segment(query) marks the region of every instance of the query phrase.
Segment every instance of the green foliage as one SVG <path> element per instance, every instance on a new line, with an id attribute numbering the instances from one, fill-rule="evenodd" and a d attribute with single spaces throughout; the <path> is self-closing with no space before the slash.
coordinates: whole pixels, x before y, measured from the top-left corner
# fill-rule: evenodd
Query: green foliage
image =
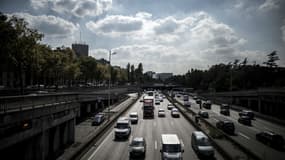
<path id="1" fill-rule="evenodd" d="M 247 64 L 247 57 L 240 63 L 240 61 L 235 59 L 233 63 L 223 64 L 219 64 L 211 66 L 209 70 L 202 70 L 192 69 L 184 75 L 173 76 L 170 80 L 170 82 L 181 84 L 185 86 L 193 88 L 197 90 L 225 91 L 229 91 L 255 89 L 263 87 L 285 87 L 285 68 L 277 67 L 271 62 L 279 59 L 276 52 L 272 52 L 272 53 L 268 55 L 270 63 L 265 66 L 255 65 L 257 64 L 251 65 Z"/>

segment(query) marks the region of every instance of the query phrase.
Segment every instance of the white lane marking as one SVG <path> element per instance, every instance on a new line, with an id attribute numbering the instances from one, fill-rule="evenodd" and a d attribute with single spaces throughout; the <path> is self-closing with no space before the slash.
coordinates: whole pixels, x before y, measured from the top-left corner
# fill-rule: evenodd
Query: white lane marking
<path id="1" fill-rule="evenodd" d="M 220 121 L 218 119 L 214 118 L 213 119 L 213 120 L 218 121 Z"/>
<path id="2" fill-rule="evenodd" d="M 155 145 L 154 143 L 155 149 L 156 151 L 157 149 L 157 141 L 155 139 Z"/>
<path id="3" fill-rule="evenodd" d="M 248 127 L 251 129 L 255 131 L 255 132 L 259 132 L 261 131 L 254 127 Z"/>
<path id="4" fill-rule="evenodd" d="M 262 127 L 265 129 L 269 131 L 273 131 L 272 130 L 266 127 Z"/>
<path id="5" fill-rule="evenodd" d="M 156 122 L 153 122 L 153 125 L 156 126 Z"/>
<path id="6" fill-rule="evenodd" d="M 110 132 L 108 136 L 106 137 L 105 138 L 103 141 L 96 149 L 91 155 L 88 159 L 89 160 L 91 160 L 100 149 L 107 140 L 109 139 L 113 132 Z"/>
<path id="7" fill-rule="evenodd" d="M 182 147 L 184 147 L 184 144 L 182 139 L 180 139 Z"/>
<path id="8" fill-rule="evenodd" d="M 239 135 L 249 140 L 250 138 L 244 134 L 240 132 L 238 132 Z"/>
<path id="9" fill-rule="evenodd" d="M 133 138 L 133 135 L 131 135 L 129 139 L 129 142 L 130 144 Z"/>

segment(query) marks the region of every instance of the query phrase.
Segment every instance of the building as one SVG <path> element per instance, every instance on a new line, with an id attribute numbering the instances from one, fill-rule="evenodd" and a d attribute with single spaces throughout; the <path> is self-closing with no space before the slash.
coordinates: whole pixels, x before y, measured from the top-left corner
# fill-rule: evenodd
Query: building
<path id="1" fill-rule="evenodd" d="M 87 44 L 83 44 L 75 43 L 76 44 L 72 44 L 72 49 L 76 54 L 78 57 L 83 56 L 88 56 L 89 46 Z"/>
<path id="2" fill-rule="evenodd" d="M 172 77 L 173 75 L 173 73 L 157 73 L 156 76 L 156 78 L 161 80 L 164 81 L 167 79 Z"/>

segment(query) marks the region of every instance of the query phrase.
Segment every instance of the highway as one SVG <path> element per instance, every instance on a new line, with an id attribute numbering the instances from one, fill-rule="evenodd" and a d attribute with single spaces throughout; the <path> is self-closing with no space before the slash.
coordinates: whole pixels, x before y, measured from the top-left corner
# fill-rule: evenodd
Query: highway
<path id="1" fill-rule="evenodd" d="M 133 112 L 138 112 L 139 116 L 139 120 L 137 124 L 132 125 L 132 133 L 128 140 L 122 141 L 114 141 L 114 137 L 113 128 L 111 128 L 92 148 L 80 159 L 85 160 L 124 160 L 129 159 L 128 150 L 129 141 L 134 137 L 141 136 L 145 138 L 147 146 L 146 155 L 145 159 L 150 160 L 161 159 L 160 155 L 160 151 L 161 135 L 167 133 L 177 134 L 182 143 L 184 149 L 183 158 L 186 159 L 196 160 L 199 159 L 196 154 L 193 150 L 191 146 L 191 134 L 195 129 L 182 115 L 178 118 L 172 118 L 168 109 L 167 111 L 167 104 L 169 103 L 167 99 L 165 99 L 160 105 L 156 105 L 155 114 L 155 119 L 142 119 L 142 110 L 141 108 L 143 103 L 138 101 L 132 106 L 124 116 L 128 116 L 128 113 Z M 158 108 L 164 108 L 166 112 L 166 117 L 157 117 Z M 223 160 L 223 157 L 215 150 L 215 158 L 219 160 Z"/>
<path id="2" fill-rule="evenodd" d="M 242 124 L 237 121 L 239 117 L 238 112 L 235 110 L 230 110 L 230 116 L 225 116 L 219 113 L 220 111 L 220 106 L 215 104 L 212 104 L 212 106 L 211 110 L 202 107 L 202 110 L 207 111 L 208 111 L 209 115 L 209 119 L 205 119 L 209 122 L 214 125 L 215 125 L 218 120 L 222 119 L 226 119 L 231 120 L 234 124 L 236 129 L 235 133 L 237 134 L 231 137 L 244 146 L 248 149 L 255 153 L 257 155 L 262 159 L 266 159 L 283 160 L 285 159 L 285 150 L 277 150 L 270 147 L 256 140 L 255 137 L 256 133 L 267 130 L 277 132 L 275 133 L 281 134 L 284 138 L 285 136 L 285 127 L 283 126 L 278 125 L 265 120 L 258 118 L 255 117 L 255 120 L 252 120 L 252 126 L 247 126 Z M 191 105 L 190 109 L 197 113 L 199 112 L 200 108 L 198 104 L 196 104 L 195 100 L 191 98 L 189 98 Z M 179 97 L 181 98 L 175 97 L 179 102 L 183 104 L 183 96 Z"/>

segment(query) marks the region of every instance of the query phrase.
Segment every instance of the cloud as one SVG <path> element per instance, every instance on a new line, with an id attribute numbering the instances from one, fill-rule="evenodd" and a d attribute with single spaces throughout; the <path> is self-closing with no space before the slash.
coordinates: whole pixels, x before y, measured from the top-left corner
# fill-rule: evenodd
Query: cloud
<path id="1" fill-rule="evenodd" d="M 264 3 L 260 5 L 258 9 L 262 11 L 268 11 L 272 10 L 279 9 L 279 0 L 265 0 L 265 2 Z"/>
<path id="2" fill-rule="evenodd" d="M 78 26 L 77 26 L 71 22 L 68 21 L 59 17 L 58 17 L 51 15 L 43 15 L 35 16 L 28 13 L 24 13 L 22 12 L 20 13 L 14 13 L 12 14 L 18 17 L 23 18 L 28 22 L 28 23 L 31 28 L 34 28 L 45 34 L 45 36 L 52 37 L 67 37 L 73 35 L 77 30 L 78 32 Z"/>
<path id="3" fill-rule="evenodd" d="M 124 43 L 112 49 L 119 53 L 113 61 L 119 65 L 124 66 L 129 62 L 136 64 L 142 61 L 146 65 L 145 68 L 161 72 L 168 71 L 179 73 L 184 73 L 191 67 L 203 69 L 207 67 L 205 64 L 209 65 L 219 63 L 228 63 L 234 59 L 255 58 L 256 54 L 262 54 L 258 51 L 255 52 L 245 51 L 241 48 L 248 42 L 243 38 L 238 36 L 234 29 L 228 25 L 220 22 L 205 12 L 196 12 L 186 17 L 180 18 L 172 16 L 155 19 L 149 16 L 128 16 L 116 15 L 108 16 L 96 22 L 91 21 L 86 24 L 87 28 L 97 35 L 103 35 L 109 37 L 116 37 L 119 42 L 122 38 L 129 43 L 125 44 Z M 107 58 L 101 56 L 104 54 L 98 54 L 98 51 L 94 51 L 94 57 Z M 165 66 L 172 66 L 166 69 Z M 243 54 L 248 52 L 248 55 Z"/>
<path id="4" fill-rule="evenodd" d="M 114 36 L 118 36 L 123 34 L 125 33 L 129 33 L 140 30 L 142 27 L 143 22 L 142 21 L 140 18 L 127 16 L 118 15 L 114 15 L 112 16 L 108 16 L 96 22 L 90 21 L 86 23 L 86 27 L 91 31 L 94 33 L 99 34 Z"/>
<path id="5" fill-rule="evenodd" d="M 46 8 L 50 8 L 51 10 L 56 12 L 60 14 L 71 15 L 75 16 L 80 18 L 88 16 L 92 17 L 100 15 L 111 9 L 112 5 L 112 0 L 30 0 L 31 6 L 35 9 L 37 10 Z"/>
<path id="6" fill-rule="evenodd" d="M 285 45 L 285 18 L 283 21 L 283 26 L 280 28 L 282 33 L 282 39 Z"/>

